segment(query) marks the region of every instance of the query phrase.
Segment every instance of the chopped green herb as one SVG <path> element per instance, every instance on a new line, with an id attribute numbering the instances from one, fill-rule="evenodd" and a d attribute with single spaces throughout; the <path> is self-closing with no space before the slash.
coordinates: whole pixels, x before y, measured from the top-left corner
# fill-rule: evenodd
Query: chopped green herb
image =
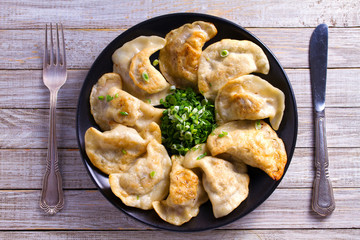
<path id="1" fill-rule="evenodd" d="M 136 197 L 138 201 L 140 197 L 139 196 L 138 194 Z"/>
<path id="2" fill-rule="evenodd" d="M 224 49 L 225 50 L 221 50 L 220 55 L 221 57 L 225 57 L 229 55 L 229 51 Z"/>
<path id="3" fill-rule="evenodd" d="M 206 142 L 208 135 L 216 128 L 214 110 L 214 104 L 206 99 L 201 95 L 196 93 L 190 88 L 185 90 L 181 89 L 176 89 L 164 99 L 160 100 L 160 102 L 166 110 L 163 111 L 160 128 L 161 128 L 162 138 L 163 144 L 171 155 L 183 155 L 195 145 Z"/>
<path id="4" fill-rule="evenodd" d="M 143 80 L 147 82 L 149 81 L 149 76 L 147 72 L 143 72 L 142 75 Z"/>
<path id="5" fill-rule="evenodd" d="M 150 178 L 154 178 L 156 173 L 157 172 L 154 171 L 150 172 Z"/>
<path id="6" fill-rule="evenodd" d="M 151 99 L 147 99 L 146 101 L 150 104 L 151 104 Z"/>
<path id="7" fill-rule="evenodd" d="M 222 131 L 222 133 L 217 136 L 220 137 L 220 138 L 228 135 L 228 132 Z"/>
<path id="8" fill-rule="evenodd" d="M 256 130 L 260 130 L 261 128 L 261 124 L 260 120 L 257 120 L 255 123 L 255 128 Z"/>
<path id="9" fill-rule="evenodd" d="M 196 160 L 199 160 L 203 158 L 208 154 L 206 152 L 198 156 Z"/>
<path id="10" fill-rule="evenodd" d="M 119 93 L 116 93 L 114 97 L 117 98 L 119 97 Z"/>
<path id="11" fill-rule="evenodd" d="M 128 112 L 122 111 L 120 111 L 120 114 L 124 116 L 128 116 L 129 115 Z"/>
<path id="12" fill-rule="evenodd" d="M 109 95 L 106 95 L 106 101 L 109 102 L 114 99 L 113 98 L 113 97 Z"/>
<path id="13" fill-rule="evenodd" d="M 105 97 L 103 96 L 98 96 L 99 101 L 100 100 L 104 100 Z"/>
<path id="14" fill-rule="evenodd" d="M 157 66 L 159 64 L 159 60 L 157 59 L 155 59 L 152 64 L 154 65 L 152 66 Z"/>
<path id="15" fill-rule="evenodd" d="M 127 154 L 127 151 L 124 149 L 122 149 L 122 153 L 125 154 Z"/>

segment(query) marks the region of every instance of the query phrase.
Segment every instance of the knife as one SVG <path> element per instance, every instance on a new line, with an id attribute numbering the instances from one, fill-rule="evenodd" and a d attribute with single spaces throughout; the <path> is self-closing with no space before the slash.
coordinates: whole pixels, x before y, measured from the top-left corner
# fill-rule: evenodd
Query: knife
<path id="1" fill-rule="evenodd" d="M 312 93 L 314 108 L 315 136 L 315 163 L 316 173 L 313 186 L 312 209 L 321 216 L 328 216 L 335 208 L 335 202 L 331 182 L 329 177 L 328 166 L 329 165 L 327 148 L 325 120 L 325 101 L 326 83 L 327 65 L 328 43 L 328 26 L 325 24 L 320 24 L 314 31 L 310 40 L 310 50 L 309 54 L 310 72 Z"/>

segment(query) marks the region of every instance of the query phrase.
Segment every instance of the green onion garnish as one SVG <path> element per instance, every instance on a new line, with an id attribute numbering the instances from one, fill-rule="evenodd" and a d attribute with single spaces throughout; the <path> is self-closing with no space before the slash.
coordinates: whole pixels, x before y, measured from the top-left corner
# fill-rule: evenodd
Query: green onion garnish
<path id="1" fill-rule="evenodd" d="M 143 80 L 147 82 L 149 81 L 149 77 L 148 73 L 144 72 L 143 71 L 142 76 Z"/>
<path id="2" fill-rule="evenodd" d="M 196 160 L 199 160 L 203 158 L 208 154 L 206 152 L 198 156 Z"/>
<path id="3" fill-rule="evenodd" d="M 100 100 L 104 100 L 105 97 L 103 96 L 98 96 L 99 101 Z"/>
<path id="4" fill-rule="evenodd" d="M 122 111 L 119 112 L 119 113 L 124 116 L 128 116 L 129 115 L 128 112 Z"/>
<path id="5" fill-rule="evenodd" d="M 113 98 L 113 97 L 109 95 L 106 95 L 106 101 L 109 102 L 114 99 Z"/>
<path id="6" fill-rule="evenodd" d="M 157 66 L 159 64 L 159 60 L 157 59 L 155 59 L 152 64 L 154 65 L 152 66 Z"/>
<path id="7" fill-rule="evenodd" d="M 224 49 L 225 50 L 221 50 L 220 55 L 221 57 L 225 57 L 229 55 L 229 51 Z"/>
<path id="8" fill-rule="evenodd" d="M 136 197 L 138 201 L 140 197 L 139 196 L 138 194 Z"/>
<path id="9" fill-rule="evenodd" d="M 222 131 L 222 133 L 217 136 L 220 137 L 220 138 L 228 135 L 228 132 Z"/>
<path id="10" fill-rule="evenodd" d="M 150 178 L 154 178 L 156 173 L 157 172 L 153 171 L 151 172 L 150 172 L 149 176 L 150 174 Z"/>
<path id="11" fill-rule="evenodd" d="M 261 125 L 260 120 L 257 120 L 255 123 L 255 128 L 256 130 L 260 130 L 261 129 Z"/>
<path id="12" fill-rule="evenodd" d="M 119 93 L 116 93 L 114 97 L 117 98 L 119 97 Z"/>
<path id="13" fill-rule="evenodd" d="M 185 90 L 181 89 L 175 89 L 164 99 L 160 100 L 160 102 L 166 110 L 164 110 L 160 125 L 162 136 L 163 144 L 171 155 L 183 155 L 195 145 L 206 142 L 208 135 L 216 128 L 214 110 L 214 104 L 206 99 L 201 95 L 195 93 L 193 89 L 190 88 Z"/>
<path id="14" fill-rule="evenodd" d="M 125 154 L 127 154 L 127 151 L 124 149 L 122 149 L 122 153 Z"/>

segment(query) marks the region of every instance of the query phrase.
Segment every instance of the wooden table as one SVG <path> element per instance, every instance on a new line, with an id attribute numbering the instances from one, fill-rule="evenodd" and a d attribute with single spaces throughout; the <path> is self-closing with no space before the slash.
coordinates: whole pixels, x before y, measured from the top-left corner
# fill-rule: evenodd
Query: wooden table
<path id="1" fill-rule="evenodd" d="M 360 234 L 360 110 L 359 84 L 360 80 L 360 4 L 359 0 L 335 1 L 290 0 L 286 1 L 265 0 L 245 1 L 232 0 L 222 1 L 192 0 L 188 1 L 161 0 L 125 1 L 38 1 L 0 1 L 0 44 L 1 48 L 0 65 L 0 239 L 170 239 L 230 239 L 356 239 Z M 258 208 L 243 218 L 219 229 L 197 233 L 174 233 L 151 228 L 127 216 L 110 204 L 98 191 L 85 170 L 78 149 L 75 130 L 75 114 L 78 95 L 85 76 L 92 63 L 105 46 L 123 31 L 137 23 L 155 16 L 175 12 L 197 12 L 211 14 L 228 19 L 246 28 L 260 38 L 275 54 L 285 68 L 295 92 L 298 106 L 299 128 L 296 148 L 292 162 L 283 180 L 275 192 Z M 48 131 L 49 93 L 42 81 L 42 59 L 45 23 L 62 22 L 65 27 L 66 46 L 68 57 L 68 80 L 59 93 L 58 106 L 58 130 L 59 156 L 65 192 L 65 205 L 63 210 L 55 216 L 46 216 L 39 206 L 40 191 L 45 165 Z M 330 217 L 320 217 L 311 210 L 312 183 L 314 178 L 314 144 L 308 57 L 309 38 L 314 28 L 321 23 L 329 24 L 329 55 L 326 106 L 330 171 L 336 202 L 336 209 Z"/>

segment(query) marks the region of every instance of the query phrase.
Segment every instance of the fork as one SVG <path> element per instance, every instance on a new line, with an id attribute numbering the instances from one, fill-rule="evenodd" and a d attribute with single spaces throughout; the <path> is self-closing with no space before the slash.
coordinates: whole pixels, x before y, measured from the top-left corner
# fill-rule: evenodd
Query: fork
<path id="1" fill-rule="evenodd" d="M 58 164 L 57 144 L 56 135 L 56 110 L 57 94 L 62 85 L 65 83 L 67 76 L 66 66 L 65 43 L 62 23 L 61 25 L 60 23 L 62 43 L 60 45 L 59 36 L 59 27 L 56 23 L 56 44 L 54 49 L 53 36 L 53 28 L 51 23 L 50 26 L 50 49 L 48 49 L 48 26 L 46 23 L 45 46 L 43 61 L 43 81 L 49 90 L 50 92 L 50 121 L 47 158 L 46 165 L 46 171 L 43 179 L 43 183 L 40 202 L 40 207 L 48 214 L 53 215 L 63 208 L 64 204 L 64 198 L 62 186 L 62 179 Z"/>

